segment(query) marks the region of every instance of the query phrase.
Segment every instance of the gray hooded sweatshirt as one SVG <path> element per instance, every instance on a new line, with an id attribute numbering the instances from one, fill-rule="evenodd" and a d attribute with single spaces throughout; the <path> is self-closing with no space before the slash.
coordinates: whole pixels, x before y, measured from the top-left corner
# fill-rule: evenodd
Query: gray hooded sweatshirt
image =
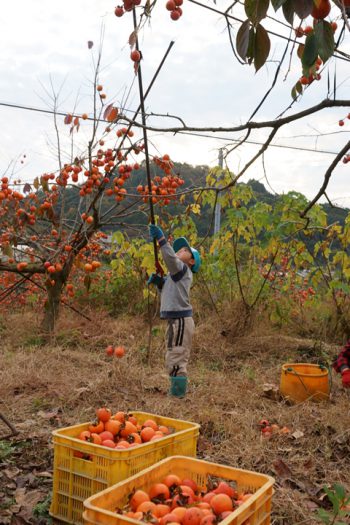
<path id="1" fill-rule="evenodd" d="M 193 275 L 190 267 L 180 260 L 169 243 L 164 240 L 159 243 L 163 258 L 169 272 L 164 282 L 161 293 L 160 317 L 163 319 L 174 319 L 186 317 L 192 317 L 192 307 L 189 300 L 190 290 L 193 279 Z"/>

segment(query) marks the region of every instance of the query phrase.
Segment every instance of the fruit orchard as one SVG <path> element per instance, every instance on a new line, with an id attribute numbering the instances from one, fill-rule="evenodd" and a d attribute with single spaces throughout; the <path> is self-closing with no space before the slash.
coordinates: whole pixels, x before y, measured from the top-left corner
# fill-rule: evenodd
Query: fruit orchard
<path id="1" fill-rule="evenodd" d="M 257 209 L 256 225 L 248 225 L 253 216 L 245 214 L 245 200 L 235 188 L 245 171 L 261 157 L 281 127 L 322 109 L 349 105 L 347 101 L 328 98 L 308 110 L 279 118 L 272 122 L 255 122 L 251 119 L 244 124 L 228 128 L 232 131 L 246 131 L 247 137 L 256 127 L 271 129 L 268 139 L 243 167 L 235 173 L 211 170 L 205 186 L 200 188 L 182 189 L 186 181 L 174 169 L 174 164 L 166 152 L 156 154 L 150 151 L 146 133 L 153 128 L 146 123 L 144 104 L 148 92 L 143 92 L 142 75 L 143 54 L 139 41 L 139 34 L 147 35 L 146 23 L 154 10 L 164 9 L 169 12 L 170 23 L 181 24 L 187 4 L 181 0 L 170 0 L 164 4 L 127 0 L 110 12 L 119 24 L 129 24 L 130 65 L 139 84 L 140 105 L 132 118 L 108 96 L 104 88 L 99 57 L 94 71 L 92 111 L 67 113 L 60 123 L 55 112 L 55 123 L 58 133 L 68 134 L 72 140 L 71 160 L 66 162 L 59 149 L 57 168 L 26 182 L 4 174 L 1 179 L 0 198 L 2 259 L 0 264 L 3 306 L 16 295 L 22 304 L 26 296 L 38 295 L 43 306 L 43 330 L 47 333 L 53 332 L 62 299 L 67 303 L 73 302 L 82 285 L 89 291 L 94 280 L 112 265 L 112 277 L 128 272 L 121 259 L 116 259 L 105 241 L 110 231 L 121 228 L 125 217 L 144 215 L 145 225 L 156 216 L 165 227 L 169 226 L 168 206 L 176 203 L 178 216 L 174 218 L 171 233 L 184 232 L 195 242 L 200 242 L 191 224 L 191 214 L 201 214 L 202 203 L 210 207 L 212 214 L 219 194 L 222 204 L 230 207 L 227 224 L 217 239 L 206 238 L 203 246 L 209 254 L 220 253 L 217 265 L 225 264 L 226 244 L 233 244 L 233 264 L 228 266 L 231 277 L 237 275 L 238 293 L 248 317 L 255 305 L 270 295 L 270 303 L 289 286 L 298 287 L 294 280 L 300 266 L 308 269 L 311 290 L 323 280 L 340 322 L 346 327 L 342 294 L 346 293 L 346 271 L 340 270 L 340 283 L 329 286 L 329 275 L 324 275 L 325 262 L 334 265 L 328 272 L 335 280 L 340 263 L 347 268 L 345 243 L 346 229 L 321 223 L 321 216 L 312 207 L 325 193 L 333 171 L 340 162 L 347 163 L 349 143 L 344 144 L 326 171 L 323 185 L 310 204 L 297 196 L 290 198 L 291 210 L 279 209 L 275 221 L 258 224 L 271 218 L 271 209 Z M 333 4 L 327 0 L 300 2 L 293 0 L 274 2 L 255 0 L 246 0 L 243 8 L 232 6 L 224 13 L 214 4 L 199 4 L 199 9 L 209 9 L 226 20 L 232 48 L 239 60 L 254 66 L 257 72 L 267 63 L 275 33 L 269 29 L 268 12 L 274 11 L 290 28 L 292 36 L 287 39 L 287 48 L 299 59 L 301 75 L 294 85 L 292 96 L 295 103 L 314 80 L 321 81 L 321 70 L 325 69 L 330 59 L 342 54 L 341 46 L 348 27 L 346 1 Z M 143 279 L 152 270 L 152 251 L 141 243 L 129 269 L 133 272 L 138 259 L 138 275 Z M 84 151 L 75 151 L 75 143 L 82 127 L 91 121 L 90 136 Z M 312 254 L 303 248 L 302 236 L 315 234 L 326 237 L 314 245 Z M 344 257 L 333 257 L 331 247 L 335 237 L 344 247 Z M 246 289 L 243 272 L 254 272 L 255 290 Z M 159 128 L 164 133 L 196 130 L 191 125 L 178 128 Z M 147 180 L 135 182 L 141 164 L 146 166 Z M 115 247 L 118 253 L 125 253 L 125 239 Z M 77 210 L 71 208 L 72 194 L 79 199 Z M 261 236 L 267 239 L 263 247 L 256 244 Z M 243 17 L 243 21 L 235 32 L 232 26 Z M 287 225 L 276 227 L 286 214 Z M 302 306 L 311 295 L 301 294 Z M 343 117 L 338 121 L 341 128 L 348 120 Z M 133 250 L 137 234 L 127 248 Z M 213 133 L 226 128 L 211 128 Z M 275 315 L 285 318 L 285 313 L 281 312 Z M 225 158 L 231 153 L 228 146 Z M 322 269 L 313 270 L 313 265 Z"/>
<path id="2" fill-rule="evenodd" d="M 332 361 L 342 342 L 350 336 L 350 216 L 344 208 L 334 215 L 334 181 L 346 180 L 350 158 L 350 101 L 346 93 L 350 6 L 348 0 L 246 0 L 240 3 L 188 0 L 118 0 L 116 4 L 98 3 L 103 19 L 99 45 L 89 39 L 85 48 L 91 58 L 92 70 L 84 71 L 83 96 L 65 98 L 60 89 L 44 90 L 46 108 L 15 108 L 42 112 L 53 124 L 55 144 L 49 140 L 39 169 L 30 171 L 31 153 L 22 153 L 20 119 L 11 141 L 18 143 L 18 158 L 1 169 L 0 182 L 0 329 L 1 337 L 0 396 L 4 409 L 20 432 L 9 440 L 0 439 L 1 492 L 0 523 L 47 525 L 52 486 L 52 450 L 48 445 L 53 430 L 89 421 L 86 429 L 73 436 L 77 444 L 126 451 L 176 436 L 176 430 L 150 419 L 140 424 L 132 410 L 142 409 L 200 423 L 197 457 L 275 476 L 276 480 L 271 521 L 277 525 L 331 523 L 349 514 L 349 460 L 348 397 L 334 372 L 330 403 L 291 406 L 275 395 L 282 363 L 304 361 L 320 364 L 331 370 Z M 162 337 L 165 326 L 158 321 L 159 294 L 146 283 L 149 275 L 165 266 L 147 233 L 150 221 L 160 225 L 170 240 L 183 235 L 200 251 L 203 263 L 191 290 L 197 333 L 191 357 L 188 397 L 182 402 L 168 397 L 168 376 L 164 372 Z M 251 494 L 221 480 L 199 490 L 193 479 L 166 475 L 146 491 L 134 491 L 127 505 L 116 513 L 155 524 L 214 525 L 250 500 Z M 223 158 L 220 166 L 201 164 L 194 178 L 175 150 L 180 136 L 189 151 L 196 135 L 204 153 L 207 136 L 220 140 Z M 262 180 L 269 186 L 270 171 L 278 170 L 281 183 L 287 174 L 312 189 L 313 198 L 298 190 L 261 194 L 244 177 Z M 63 50 L 83 26 L 91 5 L 86 2 L 79 16 L 64 17 L 64 5 L 55 20 L 57 31 L 64 24 Z M 282 130 L 289 133 L 290 150 L 308 154 L 300 172 L 287 159 Z M 104 62 L 104 35 L 109 23 L 113 23 L 114 54 Z M 212 16 L 212 25 L 226 40 L 211 41 L 201 16 Z M 173 27 L 188 27 L 186 43 L 169 41 Z M 66 54 L 67 68 L 78 69 L 74 45 Z M 76 452 L 72 460 L 92 464 L 92 455 Z M 222 112 L 224 84 L 228 84 L 231 99 Z M 217 207 L 221 208 L 221 228 L 214 230 Z M 205 65 L 207 78 L 197 77 L 197 67 Z M 206 79 L 213 88 L 212 98 L 206 99 Z M 43 41 L 50 21 L 46 20 L 39 32 Z M 306 126 L 305 138 L 294 126 L 300 122 Z M 320 140 L 330 140 L 331 146 L 318 149 Z M 15 13 L 19 37 L 24 29 Z M 314 140 L 312 149 L 297 141 Z M 185 62 L 188 67 L 182 76 L 177 73 Z M 247 97 L 254 107 L 246 110 Z M 8 66 L 3 77 L 12 74 Z"/>

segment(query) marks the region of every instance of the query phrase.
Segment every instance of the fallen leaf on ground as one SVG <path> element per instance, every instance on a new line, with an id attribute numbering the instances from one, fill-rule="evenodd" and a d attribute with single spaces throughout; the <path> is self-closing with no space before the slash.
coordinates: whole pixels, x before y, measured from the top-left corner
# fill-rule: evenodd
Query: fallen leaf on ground
<path id="1" fill-rule="evenodd" d="M 40 501 L 44 500 L 46 496 L 45 492 L 38 490 L 27 491 L 25 488 L 20 488 L 15 491 L 15 498 L 16 502 L 20 507 L 20 511 L 17 516 L 28 522 L 31 518 L 33 513 L 33 509 Z"/>
<path id="2" fill-rule="evenodd" d="M 41 477 L 48 478 L 52 478 L 53 476 L 53 474 L 52 473 L 47 471 L 42 471 L 44 472 L 40 472 L 36 473 L 36 476 Z"/>
<path id="3" fill-rule="evenodd" d="M 3 472 L 8 479 L 13 479 L 17 477 L 21 471 L 21 470 L 16 467 L 11 467 L 13 468 L 8 468 L 3 470 Z"/>
<path id="4" fill-rule="evenodd" d="M 298 430 L 297 430 L 291 434 L 294 439 L 299 439 L 304 436 L 304 433 L 302 431 Z"/>
<path id="5" fill-rule="evenodd" d="M 58 414 L 59 410 L 57 409 L 58 410 L 48 411 L 49 412 L 42 411 L 38 411 L 37 415 L 42 418 L 46 419 L 50 419 L 54 418 L 59 417 Z"/>
<path id="6" fill-rule="evenodd" d="M 263 386 L 263 393 L 264 397 L 266 397 L 275 401 L 279 401 L 281 398 L 280 391 L 279 393 L 279 388 L 276 384 L 265 383 Z"/>
<path id="7" fill-rule="evenodd" d="M 318 507 L 319 509 L 319 505 L 313 501 L 311 500 L 306 500 L 305 503 L 306 507 L 311 511 L 313 511 L 317 509 Z"/>
<path id="8" fill-rule="evenodd" d="M 281 459 L 276 459 L 278 460 L 273 461 L 273 466 L 276 473 L 280 478 L 286 478 L 291 477 L 292 473 L 291 470 L 287 464 Z"/>

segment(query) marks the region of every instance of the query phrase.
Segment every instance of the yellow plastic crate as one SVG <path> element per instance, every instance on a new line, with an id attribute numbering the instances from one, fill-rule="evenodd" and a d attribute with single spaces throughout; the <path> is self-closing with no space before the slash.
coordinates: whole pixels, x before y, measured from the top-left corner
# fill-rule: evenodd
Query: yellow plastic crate
<path id="1" fill-rule="evenodd" d="M 89 423 L 85 423 L 53 431 L 54 457 L 53 490 L 52 500 L 50 511 L 51 516 L 65 522 L 78 525 L 83 523 L 82 513 L 84 500 L 108 487 L 137 473 L 142 470 L 167 457 L 180 454 L 186 456 L 195 456 L 200 425 L 194 423 L 143 412 L 132 412 L 140 424 L 150 418 L 155 420 L 158 425 L 166 425 L 176 432 L 158 440 L 143 444 L 130 449 L 120 450 L 111 449 L 76 439 L 82 430 L 87 430 Z M 90 459 L 78 458 L 75 453 L 82 453 Z"/>
<path id="2" fill-rule="evenodd" d="M 271 504 L 274 480 L 272 477 L 258 473 L 200 460 L 181 456 L 175 456 L 163 460 L 128 479 L 121 482 L 87 499 L 84 503 L 84 525 L 123 525 L 140 524 L 140 522 L 117 514 L 113 511 L 126 505 L 133 490 L 140 489 L 148 490 L 156 482 L 160 482 L 167 474 L 175 474 L 182 478 L 189 478 L 194 480 L 202 490 L 206 490 L 208 478 L 212 476 L 222 479 L 235 482 L 239 491 L 251 492 L 252 496 L 226 518 L 220 522 L 220 525 L 270 525 Z"/>

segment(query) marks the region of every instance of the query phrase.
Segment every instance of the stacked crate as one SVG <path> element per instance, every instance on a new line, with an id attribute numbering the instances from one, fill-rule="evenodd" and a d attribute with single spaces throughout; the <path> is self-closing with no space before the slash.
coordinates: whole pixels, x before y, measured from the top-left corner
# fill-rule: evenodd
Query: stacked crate
<path id="1" fill-rule="evenodd" d="M 91 496 L 131 476 L 169 456 L 180 455 L 195 457 L 197 441 L 200 428 L 198 424 L 143 412 L 132 412 L 140 424 L 151 418 L 159 425 L 163 425 L 172 429 L 172 433 L 158 440 L 145 443 L 129 449 L 122 450 L 110 449 L 106 447 L 83 441 L 77 438 L 81 432 L 88 429 L 89 423 L 82 424 L 53 431 L 54 459 L 53 493 L 50 513 L 53 518 L 70 524 L 79 525 L 83 523 L 82 517 L 84 501 Z"/>
<path id="2" fill-rule="evenodd" d="M 127 525 L 140 523 L 133 519 L 116 513 L 116 509 L 121 509 L 127 504 L 130 496 L 136 490 L 141 489 L 147 492 L 153 484 L 158 483 L 169 474 L 174 474 L 183 479 L 193 479 L 200 489 L 205 491 L 209 484 L 211 478 L 222 479 L 234 484 L 239 492 L 248 492 L 252 494 L 246 501 L 222 521 L 219 525 L 271 525 L 271 504 L 274 479 L 266 475 L 186 457 L 180 456 L 165 459 L 133 476 L 87 499 L 84 503 L 84 525 Z"/>

